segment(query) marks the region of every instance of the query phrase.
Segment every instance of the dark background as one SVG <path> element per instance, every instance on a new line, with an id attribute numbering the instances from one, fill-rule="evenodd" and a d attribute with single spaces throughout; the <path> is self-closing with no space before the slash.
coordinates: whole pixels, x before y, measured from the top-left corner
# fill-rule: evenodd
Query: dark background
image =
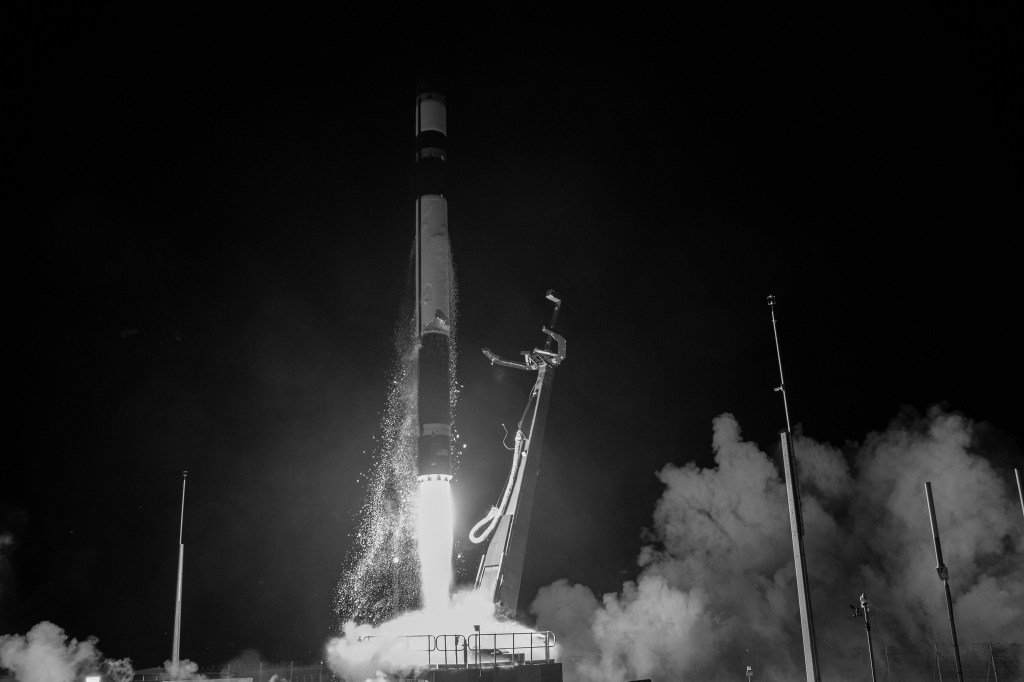
<path id="1" fill-rule="evenodd" d="M 976 8 L 901 10 L 678 10 L 660 17 L 528 15 L 517 9 L 410 17 L 290 8 L 267 14 L 156 9 L 50 9 L 9 15 L 7 49 L 8 311 L 10 425 L 0 499 L 0 633 L 22 633 L 48 619 L 79 639 L 95 635 L 104 653 L 150 667 L 171 657 L 181 478 L 188 468 L 182 656 L 212 666 L 254 647 L 268 660 L 316 660 L 332 628 L 332 597 L 363 497 L 357 475 L 370 470 L 403 298 L 408 295 L 413 234 L 413 107 L 418 78 L 439 74 L 448 97 L 450 230 L 460 292 L 458 432 L 466 445 L 454 483 L 460 535 L 499 497 L 507 463 L 500 439 L 522 410 L 531 377 L 490 367 L 478 350 L 485 345 L 508 357 L 541 342 L 549 287 L 561 294 L 568 358 L 556 377 L 522 596 L 525 607 L 539 587 L 561 577 L 609 592 L 636 575 L 635 558 L 661 486 L 653 474 L 667 462 L 711 465 L 711 419 L 726 410 L 736 415 L 747 438 L 773 452 L 783 421 L 767 295 L 776 294 L 791 413 L 808 435 L 840 445 L 882 428 L 902 410 L 942 405 L 988 424 L 980 433 L 993 452 L 1020 453 L 1020 173 L 1019 40 L 1009 16 Z"/>

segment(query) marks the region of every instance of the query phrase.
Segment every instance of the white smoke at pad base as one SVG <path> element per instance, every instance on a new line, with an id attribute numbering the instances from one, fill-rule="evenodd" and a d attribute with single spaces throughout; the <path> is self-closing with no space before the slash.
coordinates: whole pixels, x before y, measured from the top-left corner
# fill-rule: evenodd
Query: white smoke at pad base
<path id="1" fill-rule="evenodd" d="M 871 434 L 844 452 L 798 435 L 796 445 L 803 493 L 807 556 L 822 678 L 832 680 L 860 679 L 868 673 L 863 627 L 851 620 L 849 606 L 863 591 L 874 605 L 871 614 L 877 667 L 884 666 L 883 643 L 930 649 L 950 642 L 941 582 L 937 577 L 922 483 L 931 480 L 962 647 L 965 642 L 1024 642 L 1024 542 L 1006 478 L 976 452 L 975 424 L 964 417 L 934 409 L 926 415 L 902 414 L 884 432 Z M 666 487 L 654 510 L 653 541 L 640 551 L 638 578 L 599 600 L 586 587 L 560 581 L 541 589 L 531 607 L 539 627 L 556 631 L 565 647 L 565 679 L 595 681 L 661 677 L 682 680 L 736 679 L 751 664 L 760 680 L 799 679 L 804 675 L 786 493 L 777 465 L 754 444 L 742 440 L 736 419 L 725 413 L 713 421 L 714 468 L 667 465 L 657 474 Z"/>
<path id="2" fill-rule="evenodd" d="M 455 593 L 443 608 L 410 612 L 377 627 L 350 622 L 345 625 L 343 636 L 330 640 L 326 647 L 327 659 L 333 671 L 348 681 L 384 679 L 388 675 L 408 673 L 435 665 L 464 665 L 467 657 L 470 663 L 487 663 L 483 649 L 516 649 L 537 660 L 557 654 L 557 647 L 552 644 L 545 650 L 545 636 L 520 623 L 497 618 L 493 604 L 488 597 L 472 590 Z M 478 625 L 481 634 L 479 640 L 474 636 Z"/>
<path id="3" fill-rule="evenodd" d="M 124 682 L 132 677 L 131 659 L 104 659 L 96 646 L 98 639 L 91 637 L 82 641 L 73 638 L 69 639 L 62 628 L 49 621 L 42 621 L 29 630 L 25 635 L 0 635 L 0 669 L 9 670 L 19 682 L 73 682 L 85 674 L 102 673 L 115 682 Z"/>
<path id="4" fill-rule="evenodd" d="M 198 672 L 200 666 L 195 662 L 188 659 L 179 659 L 177 666 L 174 665 L 173 661 L 168 659 L 164 661 L 163 666 L 168 676 L 168 680 L 204 680 L 208 677 Z"/>

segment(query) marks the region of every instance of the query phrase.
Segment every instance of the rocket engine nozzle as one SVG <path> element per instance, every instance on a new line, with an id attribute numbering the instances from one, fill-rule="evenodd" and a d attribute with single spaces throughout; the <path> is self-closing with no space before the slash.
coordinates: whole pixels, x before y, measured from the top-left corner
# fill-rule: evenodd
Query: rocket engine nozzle
<path id="1" fill-rule="evenodd" d="M 450 432 L 442 433 L 426 433 L 418 437 L 418 473 L 417 480 L 421 481 L 430 480 L 451 480 L 453 475 L 452 470 L 450 448 Z"/>

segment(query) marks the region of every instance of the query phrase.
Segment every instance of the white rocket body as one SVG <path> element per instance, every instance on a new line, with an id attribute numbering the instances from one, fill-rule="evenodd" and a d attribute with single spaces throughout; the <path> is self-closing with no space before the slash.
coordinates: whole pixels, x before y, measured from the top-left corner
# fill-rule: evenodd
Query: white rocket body
<path id="1" fill-rule="evenodd" d="M 417 96 L 416 119 L 416 166 L 417 184 L 416 217 L 416 326 L 419 342 L 418 365 L 418 473 L 421 480 L 437 479 L 448 480 L 452 477 L 451 456 L 450 360 L 451 310 L 450 304 L 451 266 L 447 203 L 445 195 L 446 135 L 446 108 L 444 96 L 432 91 L 423 91 Z"/>

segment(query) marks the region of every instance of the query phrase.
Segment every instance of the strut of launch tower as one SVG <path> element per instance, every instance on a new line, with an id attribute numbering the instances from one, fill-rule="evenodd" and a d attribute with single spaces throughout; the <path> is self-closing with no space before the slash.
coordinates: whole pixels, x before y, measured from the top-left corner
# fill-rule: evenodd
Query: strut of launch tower
<path id="1" fill-rule="evenodd" d="M 524 411 L 517 425 L 511 471 L 499 503 L 471 530 L 470 539 L 476 544 L 490 538 L 485 554 L 481 559 L 476 580 L 476 589 L 486 594 L 495 604 L 498 612 L 513 618 L 516 614 L 525 558 L 526 545 L 532 513 L 550 394 L 555 370 L 565 358 L 565 339 L 554 331 L 562 301 L 550 289 L 545 296 L 555 305 L 550 324 L 541 330 L 548 336 L 544 347 L 522 352 L 523 362 L 504 360 L 486 348 L 482 351 L 492 364 L 537 373 L 537 377 L 529 394 Z M 556 344 L 556 350 L 552 350 L 552 341 Z"/>

